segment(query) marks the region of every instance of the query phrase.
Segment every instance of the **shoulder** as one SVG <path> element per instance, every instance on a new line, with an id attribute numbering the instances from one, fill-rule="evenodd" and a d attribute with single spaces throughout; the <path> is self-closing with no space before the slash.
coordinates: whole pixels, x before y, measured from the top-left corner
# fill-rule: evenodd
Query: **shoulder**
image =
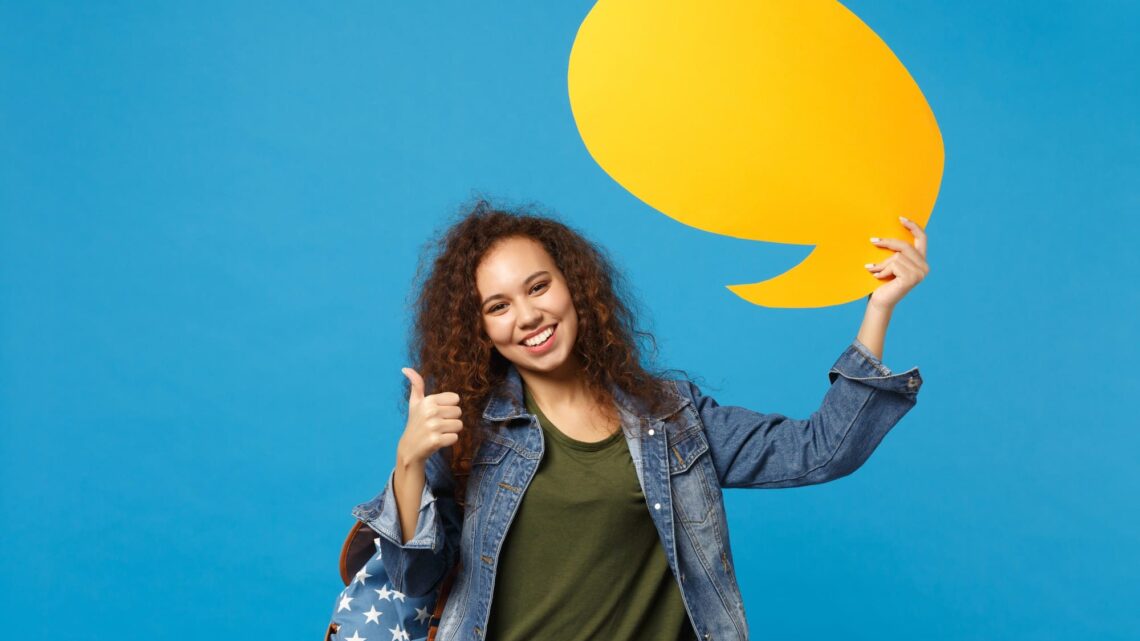
<path id="1" fill-rule="evenodd" d="M 662 404 L 659 409 L 661 414 L 665 416 L 671 415 L 690 405 L 696 406 L 701 396 L 699 388 L 686 378 L 669 378 L 662 380 Z"/>
<path id="2" fill-rule="evenodd" d="M 696 411 L 702 414 L 720 406 L 715 398 L 703 391 L 698 383 L 685 378 L 670 379 L 678 397 L 691 404 Z"/>
<path id="3" fill-rule="evenodd" d="M 670 385 L 673 393 L 680 398 L 688 400 L 691 402 L 696 403 L 703 395 L 699 386 L 691 380 L 684 378 L 674 378 L 667 381 Z"/>
<path id="4" fill-rule="evenodd" d="M 681 396 L 692 399 L 696 387 L 689 379 L 679 378 L 675 379 L 669 379 L 667 383 L 671 384 L 675 393 Z"/>

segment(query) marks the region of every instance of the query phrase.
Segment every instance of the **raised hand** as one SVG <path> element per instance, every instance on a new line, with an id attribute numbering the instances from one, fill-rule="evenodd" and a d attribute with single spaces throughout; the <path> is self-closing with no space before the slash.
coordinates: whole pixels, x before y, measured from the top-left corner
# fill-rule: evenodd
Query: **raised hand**
<path id="1" fill-rule="evenodd" d="M 423 464 L 438 449 L 452 445 L 458 441 L 463 425 L 461 419 L 460 396 L 453 392 L 441 392 L 424 397 L 424 381 L 420 374 L 411 368 L 403 368 L 402 371 L 411 383 L 407 424 L 397 446 L 397 455 L 398 459 L 410 464 Z"/>
<path id="2" fill-rule="evenodd" d="M 892 238 L 872 238 L 871 242 L 877 246 L 895 250 L 894 254 L 881 262 L 864 265 L 872 275 L 886 282 L 875 289 L 870 298 L 870 304 L 889 311 L 916 285 L 929 273 L 930 269 L 926 261 L 927 235 L 918 224 L 900 215 L 900 222 L 914 236 L 914 243 Z"/>

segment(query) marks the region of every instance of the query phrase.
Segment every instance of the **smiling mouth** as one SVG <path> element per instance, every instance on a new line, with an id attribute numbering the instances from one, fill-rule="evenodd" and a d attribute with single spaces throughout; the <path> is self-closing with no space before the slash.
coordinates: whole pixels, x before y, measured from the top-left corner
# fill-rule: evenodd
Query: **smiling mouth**
<path id="1" fill-rule="evenodd" d="M 539 347 L 549 342 L 554 335 L 554 331 L 557 326 L 557 322 L 545 328 L 536 335 L 540 335 L 548 331 L 551 332 L 545 341 L 536 345 L 530 345 L 526 342 L 529 338 L 522 341 L 519 344 L 525 347 L 531 348 L 535 347 Z"/>

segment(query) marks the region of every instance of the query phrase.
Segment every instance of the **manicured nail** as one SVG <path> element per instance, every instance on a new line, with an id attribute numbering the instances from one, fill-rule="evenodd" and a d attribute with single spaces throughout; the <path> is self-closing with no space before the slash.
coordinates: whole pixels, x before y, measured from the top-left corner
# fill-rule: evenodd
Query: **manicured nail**
<path id="1" fill-rule="evenodd" d="M 879 242 L 880 239 L 876 237 L 871 237 L 870 240 L 870 242 L 875 243 Z"/>

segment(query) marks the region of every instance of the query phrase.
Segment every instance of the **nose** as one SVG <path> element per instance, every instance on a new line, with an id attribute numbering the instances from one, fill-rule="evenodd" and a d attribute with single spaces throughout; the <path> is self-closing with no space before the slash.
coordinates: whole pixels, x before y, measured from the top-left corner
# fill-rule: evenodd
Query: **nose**
<path id="1" fill-rule="evenodd" d="M 542 313 L 535 307 L 527 303 L 518 306 L 518 317 L 520 328 L 524 331 L 531 331 L 537 328 L 542 319 Z"/>

